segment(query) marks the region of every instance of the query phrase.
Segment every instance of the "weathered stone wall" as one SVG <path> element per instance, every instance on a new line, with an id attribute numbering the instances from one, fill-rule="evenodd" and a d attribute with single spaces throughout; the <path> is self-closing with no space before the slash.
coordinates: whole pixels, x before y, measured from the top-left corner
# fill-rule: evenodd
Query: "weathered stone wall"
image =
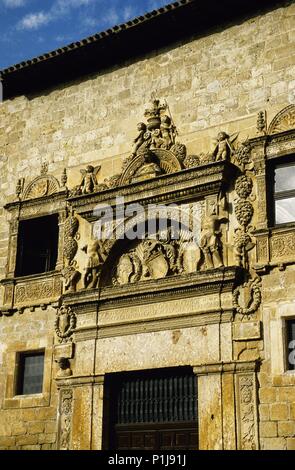
<path id="1" fill-rule="evenodd" d="M 50 449 L 55 448 L 57 427 L 57 400 L 56 387 L 53 378 L 55 374 L 55 365 L 52 354 L 53 350 L 52 332 L 55 315 L 55 310 L 50 307 L 46 310 L 37 309 L 31 312 L 27 309 L 23 315 L 1 318 L 0 335 L 0 425 L 0 449 L 18 449 L 27 450 Z M 38 395 L 14 398 L 14 387 L 16 359 L 16 352 L 45 349 L 45 372 L 42 398 Z"/>
<path id="2" fill-rule="evenodd" d="M 295 5 L 293 4 L 227 29 L 157 53 L 121 67 L 30 97 L 20 97 L 0 105 L 0 278 L 4 277 L 8 251 L 8 216 L 3 206 L 15 198 L 15 187 L 19 177 L 25 177 L 27 183 L 40 173 L 41 162 L 49 162 L 49 172 L 59 178 L 64 167 L 68 169 L 70 188 L 79 182 L 80 170 L 89 163 L 101 163 L 99 182 L 120 171 L 122 160 L 129 154 L 136 131 L 136 124 L 140 121 L 153 93 L 161 99 L 166 99 L 179 132 L 179 140 L 187 145 L 189 153 L 198 153 L 212 149 L 213 141 L 220 129 L 229 133 L 240 132 L 239 140 L 256 135 L 256 113 L 262 109 L 266 109 L 269 122 L 280 109 L 295 101 L 295 56 L 294 52 L 295 32 Z M 0 405 L 0 448 L 50 448 L 55 446 L 56 438 L 57 395 L 55 381 L 49 383 L 49 400 L 48 405 L 24 407 L 21 402 L 9 403 L 13 370 L 11 362 L 16 351 L 46 347 L 47 352 L 46 373 L 49 380 L 55 373 L 52 355 L 54 311 L 50 309 L 31 312 L 26 308 L 24 314 L 0 318 Z M 288 267 L 285 272 L 274 272 L 263 279 L 263 311 L 265 350 L 262 340 L 239 344 L 239 350 L 234 350 L 233 357 L 249 361 L 260 355 L 265 357 L 259 376 L 260 422 L 260 439 L 262 448 L 295 448 L 294 376 L 283 376 L 282 371 L 272 369 L 274 353 L 271 349 L 271 319 L 277 322 L 277 301 L 291 304 L 294 297 L 292 289 L 295 284 L 294 268 Z M 165 334 L 174 343 L 170 332 L 152 334 L 155 338 Z M 0 306 L 4 302 L 0 294 Z M 115 340 L 121 343 L 124 337 Z"/>

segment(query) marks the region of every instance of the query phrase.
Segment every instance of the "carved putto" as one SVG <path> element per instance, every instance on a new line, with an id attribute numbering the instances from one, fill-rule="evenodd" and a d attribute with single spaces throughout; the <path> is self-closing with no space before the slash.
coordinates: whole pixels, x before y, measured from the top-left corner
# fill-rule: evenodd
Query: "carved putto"
<path id="1" fill-rule="evenodd" d="M 216 146 L 214 151 L 213 154 L 215 158 L 215 162 L 216 161 L 226 160 L 229 159 L 234 152 L 233 144 L 237 138 L 239 134 L 228 135 L 226 132 L 222 131 L 218 133 L 216 142 Z"/>
<path id="2" fill-rule="evenodd" d="M 72 190 L 72 195 L 81 195 L 90 194 L 96 191 L 97 191 L 98 184 L 97 179 L 97 174 L 99 171 L 101 167 L 100 165 L 97 166 L 87 165 L 86 169 L 81 169 L 80 171 L 82 175 L 81 183 Z"/>

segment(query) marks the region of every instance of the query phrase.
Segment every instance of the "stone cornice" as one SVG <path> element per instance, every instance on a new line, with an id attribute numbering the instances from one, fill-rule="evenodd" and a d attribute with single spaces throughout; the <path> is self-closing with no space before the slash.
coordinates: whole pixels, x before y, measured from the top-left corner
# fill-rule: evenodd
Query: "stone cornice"
<path id="1" fill-rule="evenodd" d="M 115 205 L 117 196 L 125 197 L 125 204 L 139 202 L 144 205 L 155 203 L 177 202 L 190 199 L 196 197 L 203 197 L 209 194 L 218 193 L 230 180 L 237 170 L 235 166 L 226 161 L 212 163 L 170 174 L 163 175 L 149 180 L 115 188 L 96 193 L 67 198 L 73 209 L 88 220 L 94 220 L 93 211 L 94 207 L 98 204 L 102 204 Z"/>
<path id="2" fill-rule="evenodd" d="M 100 303 L 104 308 L 115 308 L 119 306 L 130 306 L 130 300 L 135 305 L 145 304 L 162 300 L 174 299 L 202 295 L 205 293 L 219 293 L 231 291 L 236 283 L 240 275 L 240 269 L 234 266 L 199 272 L 188 275 L 171 276 L 157 280 L 152 280 L 125 286 L 105 287 L 100 289 L 82 290 L 76 293 L 67 294 L 62 297 L 62 301 L 66 305 L 74 306 L 75 310 L 84 310 L 87 305 Z M 157 296 L 154 295 L 157 291 Z"/>
<path id="3" fill-rule="evenodd" d="M 37 207 L 41 213 L 43 208 L 49 204 L 55 204 L 59 203 L 56 207 L 60 207 L 62 202 L 64 206 L 67 194 L 67 190 L 65 189 L 57 193 L 47 196 L 39 197 L 31 199 L 19 200 L 8 203 L 3 207 L 10 212 L 18 211 L 20 212 L 28 208 L 33 208 Z"/>
<path id="4" fill-rule="evenodd" d="M 194 366 L 193 369 L 195 374 L 199 376 L 204 375 L 226 373 L 232 373 L 255 372 L 259 367 L 259 363 L 258 359 L 253 361 L 243 361 L 223 362 L 219 362 L 210 364 Z"/>

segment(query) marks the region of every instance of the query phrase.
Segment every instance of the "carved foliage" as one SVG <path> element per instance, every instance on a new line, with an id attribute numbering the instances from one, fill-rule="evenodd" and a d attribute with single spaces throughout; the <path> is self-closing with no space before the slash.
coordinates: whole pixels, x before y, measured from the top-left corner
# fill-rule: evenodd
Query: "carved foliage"
<path id="1" fill-rule="evenodd" d="M 76 317 L 74 313 L 70 307 L 62 305 L 57 311 L 56 315 L 55 324 L 55 331 L 59 342 L 64 343 L 72 340 L 72 335 L 74 331 L 76 324 Z"/>
<path id="2" fill-rule="evenodd" d="M 71 389 L 61 389 L 60 394 L 60 418 L 59 441 L 59 450 L 69 450 L 70 448 L 71 432 L 71 428 L 73 400 L 73 393 Z"/>

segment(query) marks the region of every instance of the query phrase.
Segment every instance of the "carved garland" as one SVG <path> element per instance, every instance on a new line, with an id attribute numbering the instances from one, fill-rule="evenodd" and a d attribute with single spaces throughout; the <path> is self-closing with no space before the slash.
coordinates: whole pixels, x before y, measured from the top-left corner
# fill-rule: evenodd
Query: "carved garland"
<path id="1" fill-rule="evenodd" d="M 234 156 L 236 162 L 241 169 L 242 175 L 238 177 L 235 183 L 235 190 L 238 197 L 235 204 L 234 211 L 238 222 L 240 226 L 235 230 L 234 241 L 234 252 L 237 264 L 244 268 L 244 272 L 245 279 L 243 284 L 235 289 L 233 293 L 233 304 L 237 312 L 245 319 L 250 315 L 256 312 L 261 303 L 261 293 L 260 284 L 261 280 L 259 276 L 250 274 L 249 267 L 249 252 L 254 248 L 255 244 L 251 234 L 253 227 L 250 225 L 254 214 L 254 208 L 251 201 L 254 199 L 252 195 L 253 185 L 253 181 L 250 175 L 254 168 L 254 165 L 251 158 L 251 147 L 248 141 L 239 146 Z"/>

